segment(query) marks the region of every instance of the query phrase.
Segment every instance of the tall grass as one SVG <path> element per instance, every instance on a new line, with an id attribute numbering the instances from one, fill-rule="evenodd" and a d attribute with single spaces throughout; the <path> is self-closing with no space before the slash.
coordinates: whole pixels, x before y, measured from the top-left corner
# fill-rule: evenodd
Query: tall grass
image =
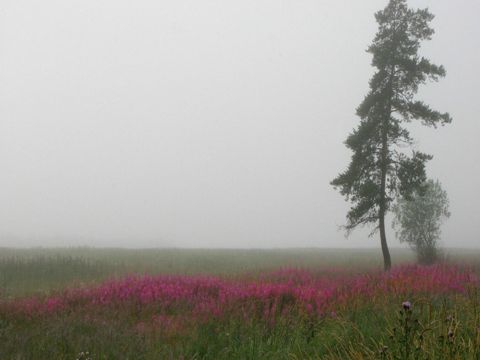
<path id="1" fill-rule="evenodd" d="M 209 276 L 158 276 L 130 277 L 106 282 L 100 285 L 71 289 L 49 295 L 2 301 L 0 310 L 0 358 L 59 358 L 88 357 L 103 359 L 152 359 L 163 358 L 218 359 L 230 358 L 247 359 L 267 358 L 276 359 L 306 358 L 357 359 L 402 359 L 435 358 L 472 359 L 477 358 L 480 332 L 478 276 L 469 269 L 452 266 L 435 266 L 431 267 L 403 266 L 394 269 L 388 274 L 373 270 L 365 274 L 353 274 L 348 270 L 314 271 L 291 269 L 227 279 Z"/>
<path id="2" fill-rule="evenodd" d="M 204 249 L 193 250 L 173 249 L 97 249 L 93 248 L 23 249 L 0 248 L 0 296 L 20 296 L 32 293 L 55 290 L 68 286 L 75 286 L 79 283 L 101 281 L 108 277 L 116 277 L 128 274 L 175 274 L 194 275 L 203 274 L 210 275 L 235 276 L 240 273 L 251 272 L 251 273 L 268 271 L 282 267 L 297 267 L 315 269 L 338 267 L 347 267 L 358 271 L 381 267 L 381 253 L 377 250 L 351 250 L 305 249 L 273 250 L 226 250 Z M 415 258 L 409 250 L 397 250 L 392 253 L 398 262 L 411 262 Z"/>
<path id="3" fill-rule="evenodd" d="M 0 249 L 0 359 L 315 359 L 479 359 L 480 337 L 479 267 L 478 254 L 453 252 L 448 257 L 450 263 L 463 264 L 430 267 L 400 266 L 385 274 L 381 272 L 381 255 L 377 250 L 347 251 L 319 250 L 136 250 L 79 248 L 75 249 Z M 410 263 L 415 259 L 409 251 L 393 251 L 395 260 Z M 411 306 L 401 305 L 408 300 Z"/>

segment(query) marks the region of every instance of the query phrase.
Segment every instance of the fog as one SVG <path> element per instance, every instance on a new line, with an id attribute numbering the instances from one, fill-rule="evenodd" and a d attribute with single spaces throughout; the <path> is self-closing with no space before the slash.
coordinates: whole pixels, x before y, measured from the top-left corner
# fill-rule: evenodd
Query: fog
<path id="1" fill-rule="evenodd" d="M 163 0 L 56 0 L 2 0 L 0 7 L 0 246 L 86 246 L 169 247 L 379 247 L 379 237 L 368 238 L 368 230 L 358 230 L 348 238 L 337 228 L 344 223 L 349 204 L 328 183 L 347 166 L 351 155 L 342 142 L 358 123 L 355 110 L 367 92 L 372 69 L 366 49 L 378 27 L 372 15 L 386 5 L 387 0 L 287 1 L 265 0 Z M 480 70 L 479 22 L 480 4 L 477 0 L 410 0 L 410 7 L 428 7 L 435 16 L 433 41 L 425 43 L 420 53 L 447 68 L 447 78 L 422 88 L 418 96 L 439 111 L 450 111 L 454 123 L 438 129 L 411 127 L 416 147 L 435 156 L 428 166 L 428 175 L 441 181 L 450 198 L 452 216 L 443 227 L 442 245 L 449 247 L 478 247 L 480 180 L 479 122 L 478 113 Z M 390 229 L 389 245 L 400 246 Z"/>

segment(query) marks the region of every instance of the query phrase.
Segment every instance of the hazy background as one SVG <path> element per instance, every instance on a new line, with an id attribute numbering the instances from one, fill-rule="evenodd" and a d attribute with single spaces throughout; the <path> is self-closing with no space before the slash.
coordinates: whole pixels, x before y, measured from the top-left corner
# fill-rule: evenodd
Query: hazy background
<path id="1" fill-rule="evenodd" d="M 368 90 L 371 57 L 365 51 L 377 29 L 373 14 L 387 4 L 386 0 L 285 1 L 273 0 L 165 0 L 161 1 L 135 0 L 3 0 L 0 4 L 0 246 L 62 246 L 66 245 L 216 247 L 349 247 L 378 246 L 378 238 L 367 239 L 367 231 L 357 231 L 347 240 L 337 228 L 344 223 L 348 204 L 328 183 L 349 164 L 350 154 L 342 143 L 358 122 L 354 111 Z M 423 88 L 419 96 L 440 111 L 450 111 L 455 122 L 439 130 L 412 128 L 420 150 L 436 155 L 427 168 L 431 177 L 439 179 L 450 196 L 452 217 L 444 227 L 443 245 L 453 247 L 478 247 L 480 190 L 479 119 L 480 48 L 479 0 L 410 0 L 410 6 L 427 7 L 437 16 L 433 24 L 437 32 L 432 42 L 426 44 L 420 53 L 447 67 L 447 79 Z M 391 233 L 389 244 L 398 246 Z"/>

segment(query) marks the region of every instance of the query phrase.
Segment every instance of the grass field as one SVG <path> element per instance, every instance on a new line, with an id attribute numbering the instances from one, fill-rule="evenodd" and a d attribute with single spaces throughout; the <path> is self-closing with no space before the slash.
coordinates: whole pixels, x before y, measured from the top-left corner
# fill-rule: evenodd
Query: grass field
<path id="1" fill-rule="evenodd" d="M 479 295 L 480 251 L 452 250 L 445 252 L 443 264 L 429 267 L 416 266 L 411 251 L 398 249 L 391 252 L 396 266 L 388 275 L 381 272 L 382 260 L 379 250 L 335 250 L 313 249 L 269 250 L 200 250 L 156 249 L 136 250 L 76 248 L 72 249 L 0 249 L 0 359 L 290 359 L 480 359 L 480 308 Z"/>

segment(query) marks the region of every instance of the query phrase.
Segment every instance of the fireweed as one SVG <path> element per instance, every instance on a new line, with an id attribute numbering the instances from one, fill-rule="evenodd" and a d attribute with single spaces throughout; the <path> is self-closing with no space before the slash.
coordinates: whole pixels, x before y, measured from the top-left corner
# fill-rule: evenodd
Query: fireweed
<path id="1" fill-rule="evenodd" d="M 160 325 L 166 330 L 179 328 L 178 321 L 193 323 L 235 316 L 245 319 L 260 319 L 272 322 L 277 318 L 294 313 L 312 317 L 322 317 L 335 315 L 347 307 L 373 302 L 387 297 L 404 298 L 425 294 L 438 295 L 453 293 L 464 294 L 469 286 L 478 286 L 479 279 L 471 270 L 459 267 L 439 265 L 423 267 L 410 265 L 394 268 L 389 273 L 373 272 L 361 275 L 350 274 L 340 271 L 329 271 L 317 273 L 299 269 L 285 269 L 255 277 L 246 277 L 242 279 L 228 279 L 217 277 L 195 276 L 132 276 L 119 280 L 113 280 L 94 287 L 69 289 L 44 298 L 33 297 L 0 302 L 0 312 L 9 317 L 20 316 L 31 318 L 67 313 L 99 314 L 105 311 L 115 311 L 119 314 L 135 315 L 141 324 L 138 328 L 143 328 L 145 324 Z M 407 312 L 410 304 L 404 303 L 402 308 Z"/>

